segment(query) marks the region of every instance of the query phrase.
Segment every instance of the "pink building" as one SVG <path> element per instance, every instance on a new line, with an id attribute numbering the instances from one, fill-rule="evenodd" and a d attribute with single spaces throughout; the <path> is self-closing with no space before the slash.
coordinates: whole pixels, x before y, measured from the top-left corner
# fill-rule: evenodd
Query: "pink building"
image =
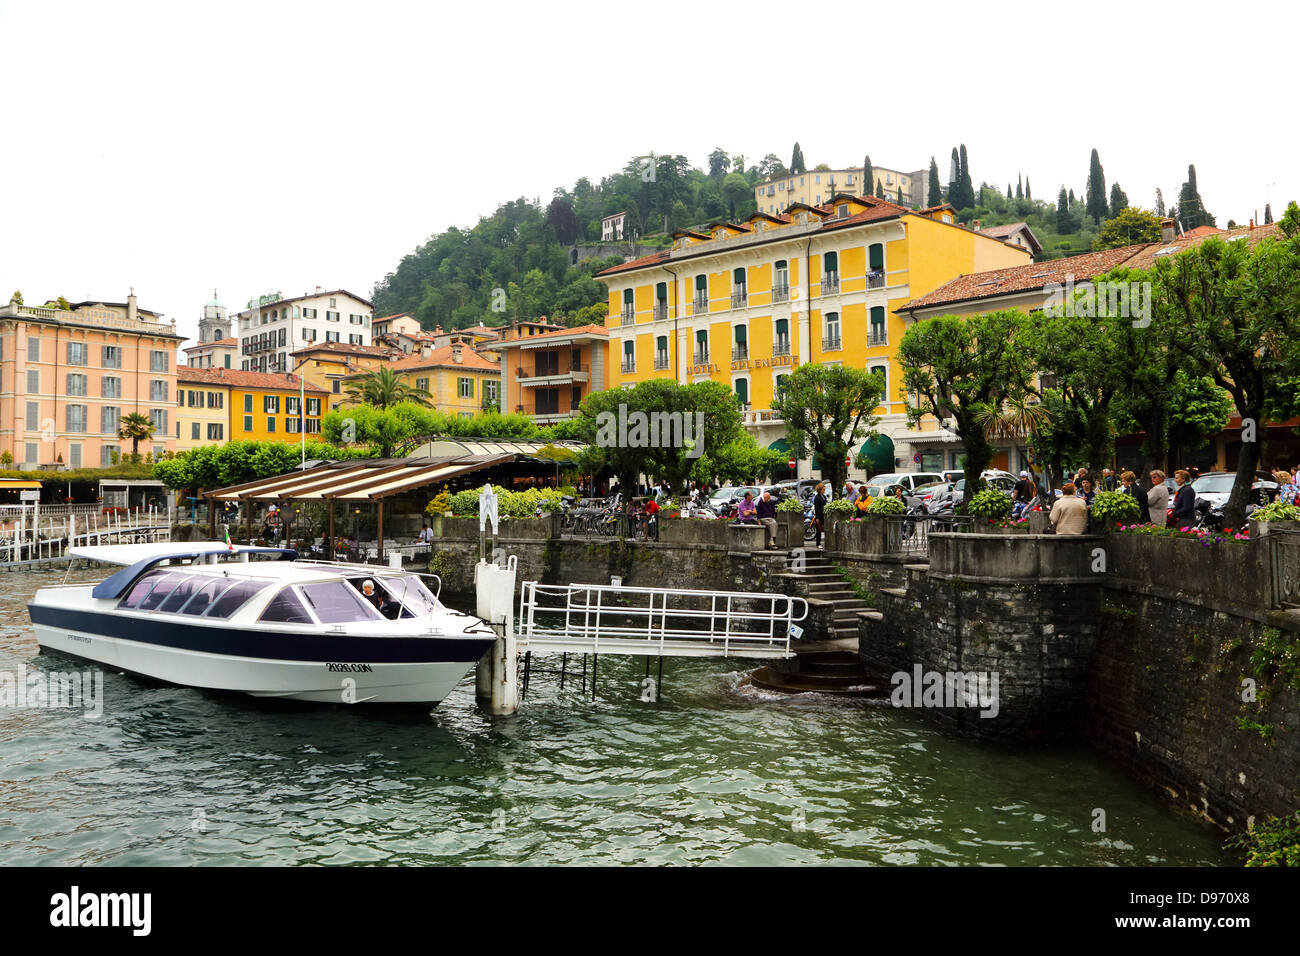
<path id="1" fill-rule="evenodd" d="M 152 439 L 140 441 L 140 454 L 175 450 L 176 352 L 184 337 L 177 333 L 174 321 L 164 322 L 160 314 L 138 308 L 133 293 L 125 303 L 83 302 L 57 307 L 31 307 L 12 301 L 0 308 L 0 459 L 8 452 L 17 468 L 99 467 L 111 464 L 115 453 L 130 453 L 131 443 L 117 437 L 121 417 L 138 412 L 151 419 L 156 431 Z"/>

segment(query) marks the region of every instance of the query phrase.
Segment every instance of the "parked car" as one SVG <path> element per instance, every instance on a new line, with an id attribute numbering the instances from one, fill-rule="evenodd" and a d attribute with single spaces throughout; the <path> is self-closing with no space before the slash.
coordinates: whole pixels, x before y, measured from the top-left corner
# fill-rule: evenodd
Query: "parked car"
<path id="1" fill-rule="evenodd" d="M 775 487 L 781 490 L 783 494 L 793 494 L 802 499 L 809 497 L 813 495 L 817 484 L 821 483 L 819 479 L 792 479 L 779 482 Z"/>
<path id="2" fill-rule="evenodd" d="M 919 473 L 893 473 L 874 476 L 866 482 L 868 494 L 873 497 L 881 496 L 894 486 L 901 485 L 907 494 L 911 494 L 920 485 L 943 481 L 942 475 L 935 473 L 917 472 Z"/>
<path id="3" fill-rule="evenodd" d="M 1236 477 L 1234 472 L 1212 472 L 1200 475 L 1191 484 L 1198 502 L 1202 500 L 1208 501 L 1211 507 L 1220 509 L 1225 506 L 1230 496 Z M 1279 485 L 1273 480 L 1257 480 L 1252 485 L 1253 494 L 1252 503 L 1261 505 L 1270 500 L 1276 499 L 1279 491 Z"/>

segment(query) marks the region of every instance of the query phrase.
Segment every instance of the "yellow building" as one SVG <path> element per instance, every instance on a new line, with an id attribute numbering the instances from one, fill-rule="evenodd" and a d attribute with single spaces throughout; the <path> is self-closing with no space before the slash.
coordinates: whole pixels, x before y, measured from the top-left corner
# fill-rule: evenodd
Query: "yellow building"
<path id="1" fill-rule="evenodd" d="M 918 212 L 875 198 L 838 195 L 822 207 L 796 203 L 778 215 L 756 213 L 743 223 L 713 223 L 707 232 L 678 232 L 670 249 L 605 270 L 596 276 L 609 287 L 610 385 L 624 385 L 662 376 L 686 383 L 713 380 L 731 387 L 742 404 L 746 426 L 762 444 L 784 449 L 785 427 L 770 408 L 780 378 L 803 363 L 840 364 L 877 371 L 886 381 L 879 430 L 890 439 L 898 466 L 914 470 L 907 442 L 905 403 L 896 351 L 906 325 L 897 308 L 962 274 L 1028 263 L 1030 254 L 1024 249 L 952 224 L 948 207 Z M 810 474 L 810 462 L 801 462 L 799 475 Z"/>
<path id="2" fill-rule="evenodd" d="M 222 444 L 230 439 L 230 402 L 232 381 L 225 376 L 242 374 L 228 371 L 224 368 L 193 368 L 182 366 L 177 369 L 176 439 L 178 451 L 185 451 L 211 444 Z"/>
<path id="3" fill-rule="evenodd" d="M 343 382 L 349 375 L 374 371 L 404 355 L 400 349 L 382 345 L 361 345 L 330 342 L 305 347 L 292 353 L 293 370 L 305 378 L 309 386 L 327 393 L 328 411 L 337 408 L 346 401 Z"/>
<path id="4" fill-rule="evenodd" d="M 758 184 L 755 188 L 756 209 L 760 212 L 777 215 L 795 203 L 818 205 L 836 195 L 874 196 L 879 188 L 886 199 L 908 207 L 925 205 L 927 170 L 906 172 L 873 166 L 872 183 L 867 183 L 863 175 L 863 166 L 838 169 L 816 169 L 797 174 L 789 174 Z"/>
<path id="5" fill-rule="evenodd" d="M 487 408 L 499 409 L 500 368 L 497 362 L 482 355 L 466 345 L 457 342 L 441 348 L 424 347 L 419 354 L 397 361 L 392 367 L 406 385 L 428 390 L 433 406 L 438 410 L 470 418 Z"/>

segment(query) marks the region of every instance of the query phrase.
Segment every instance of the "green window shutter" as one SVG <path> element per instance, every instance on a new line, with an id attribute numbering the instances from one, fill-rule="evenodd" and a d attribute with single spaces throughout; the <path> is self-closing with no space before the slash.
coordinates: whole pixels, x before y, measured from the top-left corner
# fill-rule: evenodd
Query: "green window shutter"
<path id="1" fill-rule="evenodd" d="M 749 400 L 748 383 L 748 379 L 738 379 L 735 385 L 736 395 L 742 404 L 748 404 Z"/>
<path id="2" fill-rule="evenodd" d="M 779 319 L 776 323 L 776 332 L 778 338 L 784 338 L 788 336 L 788 320 L 784 319 Z"/>
<path id="3" fill-rule="evenodd" d="M 735 343 L 738 345 L 744 345 L 747 341 L 747 327 L 744 325 L 740 325 L 735 327 L 734 333 L 735 337 Z"/>
<path id="4" fill-rule="evenodd" d="M 883 244 L 877 243 L 869 246 L 869 267 L 873 270 L 884 269 L 884 253 Z"/>
<path id="5" fill-rule="evenodd" d="M 885 308 L 877 306 L 870 309 L 870 319 L 872 326 L 879 326 L 883 329 L 885 322 Z"/>
<path id="6" fill-rule="evenodd" d="M 625 305 L 629 305 L 633 304 L 634 296 L 633 290 L 628 289 L 623 291 L 623 301 Z"/>
<path id="7" fill-rule="evenodd" d="M 629 339 L 624 341 L 624 355 L 630 358 L 633 355 L 635 346 L 633 341 Z"/>
<path id="8" fill-rule="evenodd" d="M 746 270 L 742 267 L 740 268 L 736 268 L 733 272 L 733 282 L 737 285 L 742 285 L 746 284 Z"/>
<path id="9" fill-rule="evenodd" d="M 838 262 L 837 253 L 832 251 L 825 254 L 824 259 L 824 267 L 826 272 L 834 272 L 838 271 Z"/>
<path id="10" fill-rule="evenodd" d="M 668 348 L 667 343 L 667 336 L 659 336 L 656 340 L 656 350 L 660 352 L 666 352 Z"/>
<path id="11" fill-rule="evenodd" d="M 662 301 L 666 301 L 667 297 L 667 292 L 666 283 L 661 282 L 656 285 L 656 299 Z"/>
<path id="12" fill-rule="evenodd" d="M 707 276 L 703 274 L 695 276 L 695 287 L 697 291 L 707 291 Z"/>

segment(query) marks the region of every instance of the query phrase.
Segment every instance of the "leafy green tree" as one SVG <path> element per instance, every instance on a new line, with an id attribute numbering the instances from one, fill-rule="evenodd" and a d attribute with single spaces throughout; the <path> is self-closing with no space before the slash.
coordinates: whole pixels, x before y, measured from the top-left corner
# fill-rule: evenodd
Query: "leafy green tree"
<path id="1" fill-rule="evenodd" d="M 431 408 L 432 402 L 428 390 L 406 384 L 389 366 L 385 365 L 374 371 L 362 376 L 345 386 L 345 391 L 350 402 L 365 404 L 380 410 L 403 402 L 407 402 Z"/>
<path id="2" fill-rule="evenodd" d="M 765 155 L 757 168 L 759 177 L 763 181 L 774 179 L 787 175 L 786 167 L 775 154 L 771 153 Z"/>
<path id="3" fill-rule="evenodd" d="M 802 151 L 798 142 L 796 142 L 793 148 L 790 166 L 790 174 L 795 175 L 806 173 L 806 165 Z"/>
<path id="4" fill-rule="evenodd" d="M 737 212 L 741 204 L 752 195 L 751 187 L 743 175 L 734 172 L 727 175 L 722 184 L 723 193 L 729 207 L 731 217 L 733 221 L 737 218 Z"/>
<path id="5" fill-rule="evenodd" d="M 1170 448 L 1188 451 L 1197 449 L 1222 432 L 1228 422 L 1233 410 L 1232 401 L 1227 392 L 1215 383 L 1210 376 L 1191 376 L 1184 368 L 1175 371 L 1170 387 L 1167 442 Z"/>
<path id="6" fill-rule="evenodd" d="M 1028 320 L 1019 310 L 1004 310 L 970 317 L 940 316 L 915 323 L 904 335 L 898 349 L 898 359 L 903 368 L 908 420 L 914 428 L 928 415 L 941 423 L 952 418 L 954 431 L 965 446 L 964 467 L 968 490 L 979 488 L 979 474 L 989 466 L 994 452 L 986 433 L 987 409 L 998 409 L 1027 392 L 1033 371 L 1033 351 L 1023 339 Z"/>
<path id="7" fill-rule="evenodd" d="M 1056 209 L 1056 231 L 1064 235 L 1072 234 L 1078 230 L 1079 224 L 1070 206 L 1071 206 L 1065 187 L 1062 186 L 1059 193 Z"/>
<path id="8" fill-rule="evenodd" d="M 555 196 L 548 207 L 546 221 L 553 229 L 557 240 L 561 243 L 568 244 L 573 242 L 579 237 L 580 227 L 572 203 L 569 198 L 559 191 L 559 195 Z"/>
<path id="9" fill-rule="evenodd" d="M 940 205 L 943 201 L 943 194 L 942 185 L 940 181 L 938 167 L 935 159 L 932 155 L 930 164 L 926 204 L 930 207 Z"/>
<path id="10" fill-rule="evenodd" d="M 1148 242 L 1161 241 L 1161 220 L 1153 214 L 1137 207 L 1125 207 L 1113 218 L 1106 220 L 1092 244 L 1094 250 L 1110 249 Z"/>
<path id="11" fill-rule="evenodd" d="M 718 179 L 727 174 L 730 167 L 730 158 L 728 153 L 719 147 L 713 150 L 709 155 L 708 160 L 708 171 L 711 178 Z"/>
<path id="12" fill-rule="evenodd" d="M 863 437 L 876 437 L 875 426 L 879 419 L 872 413 L 881 403 L 884 387 L 880 376 L 855 367 L 809 363 L 798 367 L 792 374 L 783 378 L 782 385 L 773 401 L 773 410 L 786 422 L 787 440 L 795 458 L 802 459 L 813 453 L 820 460 L 822 475 L 832 489 L 842 487 L 846 473 L 845 460 L 852 446 Z"/>
<path id="13" fill-rule="evenodd" d="M 1230 394 L 1242 420 L 1255 424 L 1255 440 L 1242 441 L 1233 490 L 1225 509 L 1225 523 L 1236 528 L 1242 524 L 1260 458 L 1264 424 L 1270 415 L 1277 420 L 1294 413 L 1297 402 L 1294 391 L 1284 390 L 1300 363 L 1300 327 L 1294 320 L 1300 312 L 1300 286 L 1294 280 L 1300 272 L 1300 208 L 1292 202 L 1280 223 L 1282 238 L 1266 238 L 1250 249 L 1245 242 L 1225 242 L 1213 237 L 1176 256 L 1156 261 L 1155 299 L 1169 313 L 1172 346 L 1189 362 L 1191 372 L 1207 375 Z"/>
<path id="14" fill-rule="evenodd" d="M 138 460 L 140 441 L 150 439 L 155 432 L 155 428 L 150 418 L 141 413 L 133 412 L 122 416 L 119 422 L 118 437 L 132 442 L 132 460 Z"/>
<path id="15" fill-rule="evenodd" d="M 622 488 L 635 487 L 639 474 L 666 479 L 680 489 L 702 455 L 712 454 L 743 436 L 740 406 L 730 388 L 712 381 L 683 385 L 668 379 L 651 379 L 627 389 L 610 389 L 592 393 L 583 401 L 575 429 L 578 440 L 600 447 L 603 464 L 613 472 Z M 666 435 L 660 428 L 667 420 L 660 415 L 676 416 Z M 695 429 L 695 414 L 703 414 L 700 434 Z M 660 423 L 653 434 L 649 429 L 652 422 Z M 689 415 L 691 437 L 685 435 Z M 620 430 L 620 420 L 626 425 Z"/>
<path id="16" fill-rule="evenodd" d="M 15 290 L 12 295 L 10 301 L 18 306 L 22 306 L 24 303 L 23 297 L 21 291 Z"/>
<path id="17" fill-rule="evenodd" d="M 1091 152 L 1089 172 L 1087 179 L 1085 209 L 1086 215 L 1098 223 L 1107 216 L 1107 205 L 1104 171 L 1095 148 Z"/>

